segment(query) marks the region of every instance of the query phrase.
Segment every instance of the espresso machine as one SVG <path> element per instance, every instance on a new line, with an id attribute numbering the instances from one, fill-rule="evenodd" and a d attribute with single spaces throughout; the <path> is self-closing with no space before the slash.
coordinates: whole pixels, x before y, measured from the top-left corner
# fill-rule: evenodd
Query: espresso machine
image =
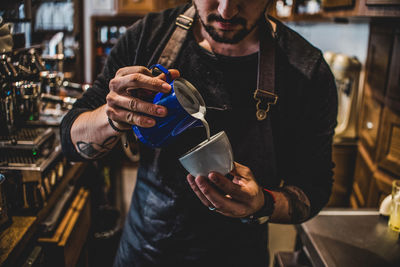
<path id="1" fill-rule="evenodd" d="M 62 155 L 58 131 L 58 127 L 62 118 L 82 92 L 87 89 L 86 85 L 72 83 L 64 78 L 64 73 L 52 70 L 47 70 L 41 54 L 40 48 L 31 48 L 0 54 L 0 173 L 7 181 L 1 185 L 7 202 L 8 211 L 13 214 L 22 215 L 34 214 L 45 205 L 46 201 L 62 178 L 68 163 Z"/>

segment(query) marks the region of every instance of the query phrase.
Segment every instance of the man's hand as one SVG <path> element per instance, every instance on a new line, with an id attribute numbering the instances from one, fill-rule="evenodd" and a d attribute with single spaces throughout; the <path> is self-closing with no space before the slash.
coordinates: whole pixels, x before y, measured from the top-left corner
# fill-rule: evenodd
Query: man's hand
<path id="1" fill-rule="evenodd" d="M 162 106 L 153 104 L 131 96 L 130 91 L 142 88 L 157 92 L 169 93 L 172 87 L 165 81 L 166 77 L 162 74 L 156 77 L 153 77 L 151 71 L 145 67 L 141 66 L 130 66 L 118 70 L 114 78 L 110 81 L 109 86 L 110 91 L 106 98 L 107 102 L 105 111 L 108 117 L 113 120 L 116 126 L 121 129 L 129 129 L 133 125 L 144 127 L 151 127 L 155 125 L 155 121 L 153 118 L 143 115 L 144 114 L 160 117 L 164 117 L 167 113 L 167 109 Z M 179 77 L 179 71 L 171 69 L 170 71 L 172 79 Z"/>
<path id="2" fill-rule="evenodd" d="M 252 214 L 259 210 L 264 204 L 264 195 L 261 188 L 257 183 L 250 169 L 240 164 L 235 162 L 235 168 L 230 174 L 234 177 L 232 181 L 220 174 L 215 172 L 209 173 L 208 178 L 200 176 L 196 177 L 189 174 L 187 179 L 192 189 L 204 205 L 208 207 L 215 207 L 217 212 L 230 217 L 241 218 Z"/>

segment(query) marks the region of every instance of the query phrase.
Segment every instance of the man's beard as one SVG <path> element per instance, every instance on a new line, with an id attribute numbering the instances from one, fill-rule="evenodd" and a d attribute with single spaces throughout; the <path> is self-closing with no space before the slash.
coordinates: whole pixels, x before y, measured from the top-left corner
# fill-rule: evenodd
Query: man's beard
<path id="1" fill-rule="evenodd" d="M 202 20 L 200 16 L 197 8 L 195 4 L 194 5 L 197 12 L 197 16 L 199 20 L 208 34 L 209 34 L 214 41 L 222 43 L 231 44 L 237 44 L 247 36 L 258 24 L 259 20 L 254 23 L 248 30 L 247 26 L 247 21 L 243 18 L 235 18 L 228 20 L 223 19 L 222 17 L 215 14 L 211 14 L 207 16 L 207 22 L 210 23 L 214 21 L 239 25 L 244 27 L 238 31 L 231 37 L 226 37 L 218 33 L 216 29 L 212 26 L 206 23 Z"/>

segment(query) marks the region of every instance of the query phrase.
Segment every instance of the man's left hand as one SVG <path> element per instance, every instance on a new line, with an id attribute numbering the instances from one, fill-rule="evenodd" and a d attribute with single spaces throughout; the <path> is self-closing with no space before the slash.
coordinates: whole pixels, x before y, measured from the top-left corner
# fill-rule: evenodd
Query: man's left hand
<path id="1" fill-rule="evenodd" d="M 264 195 L 261 188 L 257 183 L 250 169 L 245 166 L 235 162 L 234 164 L 234 168 L 230 173 L 233 177 L 232 181 L 218 172 L 209 172 L 208 177 L 200 176 L 195 177 L 189 174 L 188 174 L 187 179 L 192 189 L 204 205 L 210 208 L 215 208 L 217 212 L 229 217 L 242 218 L 253 214 L 261 208 L 264 204 Z"/>

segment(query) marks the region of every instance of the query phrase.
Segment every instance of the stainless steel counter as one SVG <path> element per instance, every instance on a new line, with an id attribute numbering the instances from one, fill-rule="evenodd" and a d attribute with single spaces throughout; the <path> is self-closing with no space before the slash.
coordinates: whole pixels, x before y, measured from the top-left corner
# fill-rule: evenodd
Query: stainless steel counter
<path id="1" fill-rule="evenodd" d="M 337 266 L 344 267 L 349 266 L 353 267 L 362 266 L 400 266 L 400 243 L 399 234 L 391 230 L 387 224 L 387 219 L 379 215 L 378 211 L 370 210 L 345 210 L 324 210 L 316 217 L 300 225 L 296 226 L 301 243 L 304 251 L 313 266 Z"/>

